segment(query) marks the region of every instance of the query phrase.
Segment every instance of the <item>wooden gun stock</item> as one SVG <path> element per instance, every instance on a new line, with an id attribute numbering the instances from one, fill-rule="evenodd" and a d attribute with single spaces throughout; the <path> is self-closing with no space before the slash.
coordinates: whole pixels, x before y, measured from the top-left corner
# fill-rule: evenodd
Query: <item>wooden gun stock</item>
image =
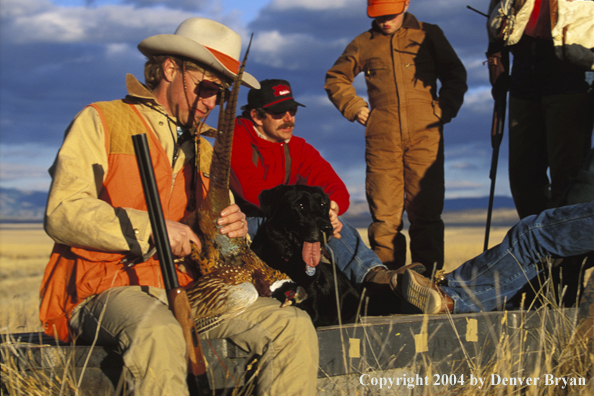
<path id="1" fill-rule="evenodd" d="M 188 373 L 193 377 L 188 383 L 191 394 L 207 395 L 211 394 L 207 377 L 205 363 L 195 323 L 187 294 L 184 288 L 179 286 L 173 258 L 159 196 L 147 141 L 146 134 L 138 134 L 132 136 L 134 146 L 146 201 L 155 243 L 163 277 L 165 289 L 167 293 L 169 306 L 182 328 L 187 347 Z"/>
<path id="2" fill-rule="evenodd" d="M 204 361 L 196 327 L 189 300 L 186 291 L 183 287 L 178 287 L 167 292 L 169 306 L 182 328 L 186 342 L 189 362 L 188 368 L 190 373 L 196 376 L 202 375 L 206 373 L 206 367 Z"/>

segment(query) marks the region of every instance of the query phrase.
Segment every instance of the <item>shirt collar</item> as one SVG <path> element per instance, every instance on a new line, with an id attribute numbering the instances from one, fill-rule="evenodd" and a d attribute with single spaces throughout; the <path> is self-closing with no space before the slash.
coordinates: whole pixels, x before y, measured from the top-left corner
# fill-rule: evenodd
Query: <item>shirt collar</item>
<path id="1" fill-rule="evenodd" d="M 157 103 L 155 98 L 151 91 L 143 84 L 138 81 L 132 74 L 126 74 L 126 84 L 128 95 L 137 98 L 151 101 Z"/>

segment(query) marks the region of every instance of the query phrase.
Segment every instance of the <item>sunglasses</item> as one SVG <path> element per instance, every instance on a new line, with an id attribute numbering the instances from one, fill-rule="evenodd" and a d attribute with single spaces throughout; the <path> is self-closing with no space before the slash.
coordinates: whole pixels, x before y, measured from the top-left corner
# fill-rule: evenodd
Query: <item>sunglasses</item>
<path id="1" fill-rule="evenodd" d="M 276 120 L 278 120 L 284 118 L 284 117 L 287 112 L 289 113 L 291 117 L 295 116 L 297 112 L 298 107 L 295 107 L 288 110 L 283 111 L 279 112 L 275 112 L 267 110 L 264 111 L 272 118 Z"/>
<path id="2" fill-rule="evenodd" d="M 196 95 L 202 98 L 209 98 L 216 95 L 217 99 L 218 103 L 222 94 L 224 96 L 226 100 L 229 96 L 229 90 L 219 84 L 215 82 L 204 79 L 200 80 L 189 72 L 184 73 L 184 75 L 188 75 L 195 84 L 195 89 L 194 91 Z"/>

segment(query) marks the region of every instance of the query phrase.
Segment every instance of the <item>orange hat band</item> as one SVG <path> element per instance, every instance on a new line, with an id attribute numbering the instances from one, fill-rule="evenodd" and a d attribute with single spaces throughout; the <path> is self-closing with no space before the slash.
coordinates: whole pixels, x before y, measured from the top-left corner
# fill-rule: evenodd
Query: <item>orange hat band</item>
<path id="1" fill-rule="evenodd" d="M 230 70 L 236 74 L 239 72 L 240 66 L 240 62 L 237 60 L 221 52 L 209 47 L 205 46 L 205 48 L 209 50 L 226 68 Z"/>

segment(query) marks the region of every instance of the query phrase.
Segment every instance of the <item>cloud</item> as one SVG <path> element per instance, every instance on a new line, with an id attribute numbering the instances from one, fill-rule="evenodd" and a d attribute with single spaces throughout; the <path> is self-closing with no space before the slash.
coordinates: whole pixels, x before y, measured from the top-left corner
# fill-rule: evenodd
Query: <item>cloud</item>
<path id="1" fill-rule="evenodd" d="M 3 0 L 0 9 L 0 18 L 5 19 L 17 18 L 46 11 L 55 8 L 51 2 L 47 0 Z"/>
<path id="2" fill-rule="evenodd" d="M 164 9 L 157 12 L 152 9 L 137 9 L 130 5 L 109 5 L 98 8 L 76 7 L 38 7 L 37 12 L 27 13 L 20 13 L 20 5 L 15 5 L 13 0 L 8 0 L 8 4 L 3 4 L 9 17 L 2 17 L 3 43 L 10 44 L 53 43 L 104 43 L 134 41 L 138 41 L 152 34 L 167 33 L 172 33 L 181 21 L 193 15 L 185 11 Z"/>
<path id="3" fill-rule="evenodd" d="M 131 0 L 89 1 L 87 6 L 61 6 L 46 0 L 1 0 L 0 15 L 0 102 L 0 145 L 3 171 L 0 180 L 27 180 L 27 172 L 17 156 L 7 155 L 7 148 L 15 149 L 29 142 L 25 152 L 48 152 L 40 158 L 28 158 L 28 165 L 46 170 L 60 145 L 66 128 L 73 117 L 84 106 L 95 101 L 121 98 L 126 94 L 124 79 L 126 73 L 131 73 L 142 79 L 144 58 L 136 49 L 138 42 L 150 35 L 173 32 L 182 20 L 192 16 L 204 16 L 226 24 L 242 35 L 245 47 L 249 33 L 255 32 L 247 70 L 257 78 L 283 78 L 290 81 L 297 99 L 307 106 L 298 112 L 296 134 L 305 138 L 322 153 L 348 185 L 351 195 L 364 199 L 365 147 L 365 128 L 344 118 L 329 101 L 323 88 L 325 74 L 352 39 L 369 28 L 372 20 L 366 16 L 366 2 L 362 0 L 275 0 L 245 4 L 234 10 L 221 6 L 227 2 L 201 0 L 197 1 Z M 417 18 L 440 26 L 466 66 L 470 88 L 458 117 L 445 127 L 446 171 L 448 190 L 479 195 L 488 192 L 488 171 L 491 153 L 489 133 L 492 104 L 486 66 L 482 64 L 486 47 L 485 19 L 465 8 L 466 0 L 415 0 L 409 9 Z M 365 79 L 360 74 L 354 84 L 359 95 L 366 99 Z M 246 24 L 239 16 L 249 7 L 258 9 L 249 12 L 254 18 Z M 245 104 L 246 89 L 240 91 L 239 105 Z M 506 162 L 506 148 L 502 147 L 500 163 Z M 30 182 L 39 185 L 38 180 L 29 178 Z"/>
<path id="4" fill-rule="evenodd" d="M 158 6 L 162 6 L 166 8 L 175 9 L 180 9 L 190 11 L 200 11 L 207 7 L 210 1 L 204 0 L 124 0 L 123 3 L 126 4 L 131 4 L 138 7 L 148 8 L 152 8 Z"/>
<path id="5" fill-rule="evenodd" d="M 50 182 L 48 169 L 51 165 L 55 156 L 55 149 L 51 148 L 41 148 L 36 145 L 30 144 L 23 145 L 25 146 L 8 148 L 4 147 L 0 147 L 0 186 L 7 188 L 16 188 L 24 190 L 48 190 Z"/>
<path id="6" fill-rule="evenodd" d="M 109 58 L 113 58 L 121 56 L 126 56 L 136 50 L 136 48 L 134 48 L 128 43 L 115 43 L 111 44 L 107 44 L 105 47 L 105 56 Z"/>
<path id="7" fill-rule="evenodd" d="M 458 181 L 454 180 L 452 181 L 448 181 L 447 186 L 448 189 L 453 190 L 462 190 L 475 189 L 479 187 L 482 187 L 482 184 L 466 180 Z"/>
<path id="8" fill-rule="evenodd" d="M 491 114 L 493 110 L 493 99 L 491 93 L 491 86 L 476 86 L 469 89 L 465 96 L 465 100 L 464 104 L 465 108 L 465 111 L 471 111 L 477 114 Z"/>
<path id="9" fill-rule="evenodd" d="M 359 0 L 322 0 L 324 1 L 316 0 L 273 0 L 270 7 L 273 10 L 285 11 L 300 8 L 313 11 L 320 10 L 354 8 L 366 9 L 362 7 L 363 2 Z"/>
<path id="10" fill-rule="evenodd" d="M 253 46 L 254 61 L 279 69 L 286 69 L 292 71 L 300 69 L 318 69 L 320 64 L 320 60 L 326 58 L 328 53 L 337 53 L 338 49 L 343 47 L 345 43 L 342 41 L 320 41 L 318 37 L 304 33 L 298 33 L 284 34 L 277 30 L 259 32 L 255 35 Z M 326 64 L 331 65 L 330 60 Z"/>
<path id="11" fill-rule="evenodd" d="M 12 181 L 17 180 L 24 178 L 38 178 L 47 176 L 47 169 L 42 166 L 36 165 L 19 164 L 5 163 L 0 163 L 0 179 L 8 181 Z"/>
<path id="12" fill-rule="evenodd" d="M 473 169 L 473 170 L 478 168 L 476 163 L 472 163 L 467 161 L 465 162 L 451 162 L 448 166 L 452 169 L 465 170 Z"/>

